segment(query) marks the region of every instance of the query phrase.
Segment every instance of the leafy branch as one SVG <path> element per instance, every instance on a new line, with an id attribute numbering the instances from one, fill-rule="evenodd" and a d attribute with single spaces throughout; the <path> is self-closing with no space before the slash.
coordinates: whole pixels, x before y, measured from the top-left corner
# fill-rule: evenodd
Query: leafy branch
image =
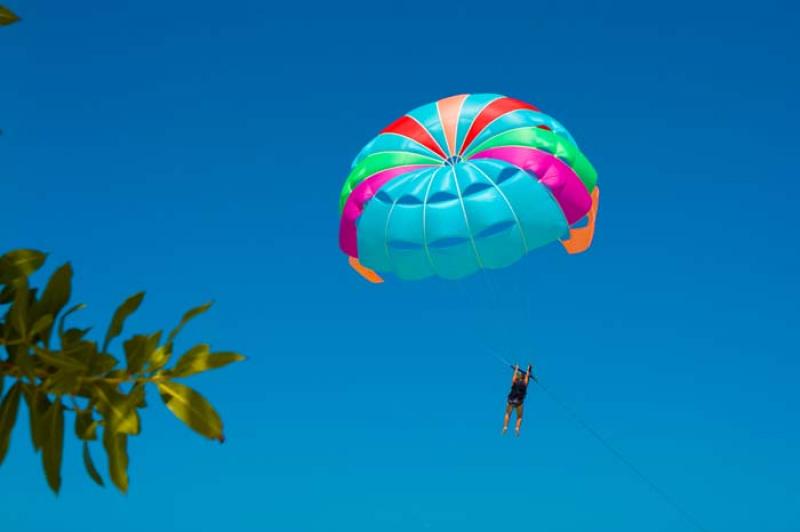
<path id="1" fill-rule="evenodd" d="M 19 21 L 20 19 L 16 14 L 9 9 L 4 6 L 0 5 L 0 26 L 5 26 L 13 24 Z M 0 128 L 0 136 L 4 133 Z"/>
<path id="2" fill-rule="evenodd" d="M 90 443 L 98 440 L 98 429 L 102 430 L 102 444 L 108 459 L 108 473 L 115 486 L 124 493 L 128 487 L 127 439 L 140 433 L 140 410 L 146 407 L 145 386 L 154 386 L 168 409 L 193 430 L 210 439 L 224 441 L 222 419 L 201 393 L 175 380 L 244 360 L 241 354 L 230 352 L 212 352 L 207 344 L 198 344 L 181 355 L 171 367 L 167 367 L 172 359 L 175 337 L 188 322 L 209 309 L 210 303 L 189 310 L 162 341 L 162 330 L 149 334 L 136 334 L 122 342 L 125 365 L 109 352 L 110 343 L 121 335 L 126 319 L 138 309 L 145 295 L 141 292 L 130 297 L 116 309 L 101 346 L 87 338 L 90 328 L 67 327 L 66 318 L 86 307 L 80 303 L 65 310 L 71 296 L 72 268 L 67 262 L 52 274 L 41 294 L 29 285 L 29 276 L 44 265 L 45 254 L 32 250 L 15 250 L 0 257 L 0 306 L 9 306 L 0 323 L 0 344 L 7 356 L 0 361 L 0 465 L 6 457 L 21 400 L 26 401 L 30 415 L 30 431 L 34 450 L 41 453 L 44 472 L 50 488 L 56 493 L 60 490 L 65 412 L 73 413 L 75 436 L 83 442 L 83 461 L 88 474 L 99 486 L 104 484 L 90 454 Z M 6 389 L 4 385 L 7 378 L 13 383 Z"/>
<path id="3" fill-rule="evenodd" d="M 9 25 L 19 21 L 20 19 L 16 14 L 9 9 L 1 5 L 0 6 L 0 26 Z"/>

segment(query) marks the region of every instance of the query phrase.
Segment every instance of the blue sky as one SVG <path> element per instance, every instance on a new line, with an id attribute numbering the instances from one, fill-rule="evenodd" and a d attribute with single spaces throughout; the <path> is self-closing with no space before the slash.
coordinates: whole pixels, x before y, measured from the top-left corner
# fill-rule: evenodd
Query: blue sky
<path id="1" fill-rule="evenodd" d="M 509 374 L 489 352 L 537 365 L 542 381 L 711 531 L 786 532 L 800 529 L 800 398 L 797 394 L 800 243 L 796 233 L 798 84 L 797 7 L 789 2 L 554 3 L 367 3 L 161 2 L 11 3 L 25 21 L 1 31 L 0 187 L 5 211 L 1 248 L 34 247 L 51 253 L 45 273 L 67 260 L 75 266 L 75 299 L 91 305 L 78 319 L 101 335 L 116 304 L 140 288 L 148 295 L 126 332 L 147 332 L 172 325 L 185 309 L 213 298 L 216 307 L 186 329 L 181 349 L 200 341 L 249 355 L 246 363 L 187 381 L 214 402 L 226 422 L 227 442 L 220 447 L 189 432 L 151 394 L 141 436 L 130 442 L 131 489 L 127 496 L 95 487 L 84 473 L 76 442 L 67 443 L 62 494 L 50 494 L 22 422 L 0 473 L 0 511 L 6 531 L 137 529 L 327 531 L 489 530 L 520 526 L 556 532 L 692 530 L 681 518 L 536 388 L 530 392 L 522 438 L 499 436 Z M 556 247 L 536 252 L 511 268 L 464 280 L 368 285 L 350 271 L 337 246 L 339 191 L 355 153 L 382 127 L 417 105 L 462 92 L 497 92 L 531 102 L 567 125 L 599 172 L 603 196 L 595 245 L 589 253 L 572 258 Z"/>

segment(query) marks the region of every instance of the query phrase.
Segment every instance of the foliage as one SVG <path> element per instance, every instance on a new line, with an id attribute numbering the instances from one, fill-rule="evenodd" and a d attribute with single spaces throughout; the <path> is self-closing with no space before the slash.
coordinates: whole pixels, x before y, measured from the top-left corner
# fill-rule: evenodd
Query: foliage
<path id="1" fill-rule="evenodd" d="M 243 360 L 243 355 L 229 352 L 212 352 L 207 344 L 199 344 L 185 352 L 170 368 L 175 337 L 190 320 L 209 309 L 210 302 L 186 312 L 179 324 L 162 340 L 162 330 L 149 334 L 136 334 L 123 341 L 124 368 L 108 348 L 122 333 L 125 320 L 140 307 L 144 294 L 138 293 L 128 298 L 115 312 L 101 345 L 87 338 L 90 328 L 67 327 L 67 317 L 85 307 L 81 304 L 65 309 L 71 297 L 72 268 L 68 262 L 54 272 L 41 293 L 29 286 L 29 276 L 44 264 L 45 254 L 32 250 L 15 250 L 0 257 L 0 307 L 7 306 L 7 310 L 0 322 L 0 343 L 7 356 L 0 358 L 0 465 L 7 454 L 20 403 L 24 401 L 28 406 L 32 446 L 40 453 L 47 482 L 54 493 L 60 490 L 65 415 L 72 413 L 75 437 L 83 442 L 83 460 L 88 474 L 100 486 L 103 482 L 90 454 L 90 445 L 100 437 L 108 459 L 108 474 L 115 486 L 124 493 L 128 488 L 128 438 L 140 434 L 140 411 L 146 407 L 145 386 L 154 386 L 168 409 L 193 430 L 213 440 L 224 441 L 222 422 L 219 415 L 204 397 L 191 388 L 174 380 Z"/>
<path id="2" fill-rule="evenodd" d="M 1 5 L 0 6 L 0 26 L 9 25 L 19 21 L 20 19 L 16 14 L 9 9 Z"/>
<path id="3" fill-rule="evenodd" d="M 20 19 L 16 14 L 9 9 L 1 5 L 0 6 L 0 26 L 5 26 L 13 24 L 19 21 Z M 0 130 L 0 135 L 2 135 L 4 131 Z"/>

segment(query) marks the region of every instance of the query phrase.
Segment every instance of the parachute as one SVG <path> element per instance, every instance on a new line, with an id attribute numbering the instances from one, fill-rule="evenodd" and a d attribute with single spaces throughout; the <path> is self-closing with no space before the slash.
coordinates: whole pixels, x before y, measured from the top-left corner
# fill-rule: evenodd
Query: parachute
<path id="1" fill-rule="evenodd" d="M 599 201 L 596 172 L 566 128 L 534 106 L 512 98 L 494 94 L 464 94 L 445 98 L 415 109 L 389 125 L 363 148 L 354 160 L 340 196 L 340 221 L 339 244 L 354 269 L 371 283 L 383 282 L 381 275 L 391 273 L 401 279 L 413 280 L 436 276 L 447 279 L 460 279 L 483 269 L 497 269 L 509 266 L 537 248 L 559 241 L 570 254 L 581 253 L 591 246 Z"/>

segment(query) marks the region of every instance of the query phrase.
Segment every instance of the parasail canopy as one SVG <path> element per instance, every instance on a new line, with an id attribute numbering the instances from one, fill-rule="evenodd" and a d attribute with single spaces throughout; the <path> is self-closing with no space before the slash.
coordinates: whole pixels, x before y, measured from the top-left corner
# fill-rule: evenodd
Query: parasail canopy
<path id="1" fill-rule="evenodd" d="M 449 97 L 415 109 L 388 126 L 362 149 L 355 159 L 340 196 L 340 245 L 355 269 L 371 282 L 382 282 L 381 274 L 391 273 L 402 279 L 419 279 L 434 276 L 455 280 L 482 270 L 507 267 L 535 249 L 559 240 L 570 253 L 579 253 L 590 247 L 599 198 L 596 172 L 565 127 L 532 105 L 496 94 L 467 94 Z"/>

